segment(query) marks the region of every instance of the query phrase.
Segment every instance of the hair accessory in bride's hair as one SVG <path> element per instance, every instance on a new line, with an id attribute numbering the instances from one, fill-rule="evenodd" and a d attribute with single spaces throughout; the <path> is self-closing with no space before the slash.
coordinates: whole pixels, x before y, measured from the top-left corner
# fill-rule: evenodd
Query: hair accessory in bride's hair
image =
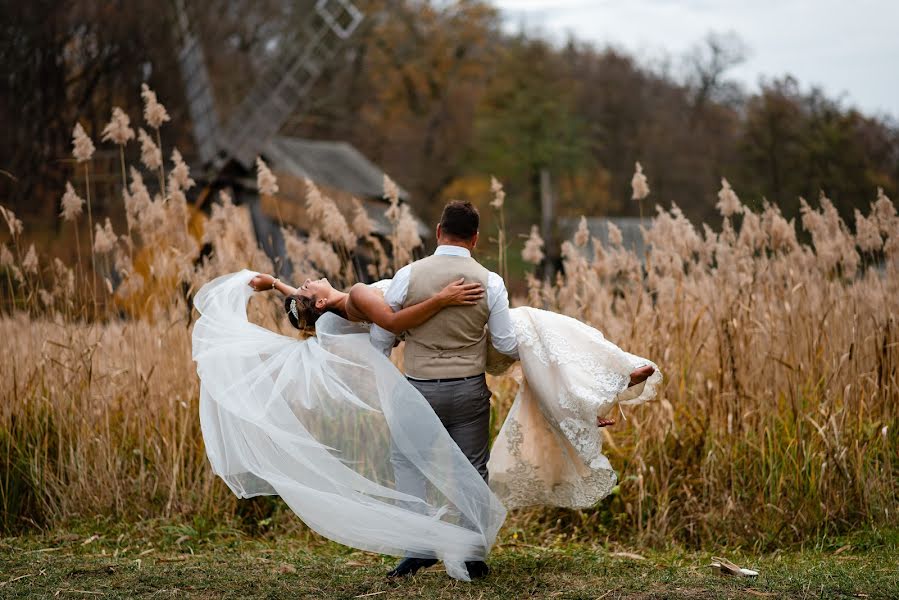
<path id="1" fill-rule="evenodd" d="M 293 326 L 302 331 L 314 331 L 316 321 L 325 311 L 315 306 L 316 300 L 310 297 L 293 295 L 284 298 L 284 308 L 288 318 Z"/>

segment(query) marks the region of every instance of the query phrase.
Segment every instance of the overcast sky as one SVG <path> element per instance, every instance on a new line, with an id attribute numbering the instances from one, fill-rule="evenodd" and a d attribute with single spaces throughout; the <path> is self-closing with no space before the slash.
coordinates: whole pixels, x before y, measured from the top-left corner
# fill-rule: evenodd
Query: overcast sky
<path id="1" fill-rule="evenodd" d="M 592 41 L 601 46 L 608 44 L 628 50 L 645 63 L 658 62 L 666 52 L 675 59 L 711 32 L 736 32 L 750 49 L 750 56 L 745 63 L 731 72 L 731 76 L 750 90 L 757 90 L 759 78 L 793 74 L 806 90 L 813 84 L 823 88 L 830 97 L 842 96 L 845 104 L 899 120 L 899 0 L 494 0 L 505 16 L 507 28 L 514 32 L 523 25 L 562 42 L 570 31 L 579 39 Z"/>

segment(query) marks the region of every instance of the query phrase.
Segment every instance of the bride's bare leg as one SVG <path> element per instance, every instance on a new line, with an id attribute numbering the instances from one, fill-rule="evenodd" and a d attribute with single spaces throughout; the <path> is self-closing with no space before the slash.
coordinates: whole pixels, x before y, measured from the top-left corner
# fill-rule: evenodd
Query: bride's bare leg
<path id="1" fill-rule="evenodd" d="M 646 380 L 653 374 L 655 370 L 653 366 L 647 365 L 634 370 L 630 375 L 630 380 L 629 387 L 636 385 Z"/>
<path id="2" fill-rule="evenodd" d="M 654 367 L 647 365 L 634 370 L 630 375 L 629 387 L 639 384 L 649 378 L 655 371 Z M 596 423 L 597 427 L 601 427 L 612 426 L 617 422 L 613 419 L 608 419 L 597 416 Z"/>

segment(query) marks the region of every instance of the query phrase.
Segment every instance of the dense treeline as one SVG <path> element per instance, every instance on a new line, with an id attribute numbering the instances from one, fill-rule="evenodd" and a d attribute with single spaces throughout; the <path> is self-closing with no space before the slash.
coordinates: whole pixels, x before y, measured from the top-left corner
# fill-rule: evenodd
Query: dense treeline
<path id="1" fill-rule="evenodd" d="M 899 130 L 894 122 L 862 114 L 788 76 L 771 78 L 750 94 L 729 81 L 727 73 L 746 53 L 738 40 L 709 35 L 689 56 L 678 58 L 683 68 L 645 66 L 638 57 L 572 40 L 560 47 L 532 35 L 502 33 L 498 12 L 486 2 L 471 0 L 449 3 L 414 0 L 359 0 L 369 18 L 284 131 L 301 136 L 351 141 L 411 191 L 418 210 L 428 218 L 445 197 L 468 197 L 487 204 L 490 173 L 504 181 L 510 197 L 517 200 L 512 226 L 518 230 L 537 217 L 539 172 L 546 167 L 553 175 L 562 214 L 636 214 L 637 206 L 629 201 L 634 162 L 640 160 L 649 176 L 653 200 L 665 206 L 676 203 L 695 221 L 711 217 L 721 177 L 726 177 L 749 206 L 761 206 L 763 198 L 780 205 L 788 218 L 798 215 L 799 196 L 814 199 L 822 189 L 850 222 L 853 208 L 869 205 L 879 186 L 894 197 L 899 187 Z M 138 117 L 140 83 L 147 80 L 171 110 L 174 124 L 189 123 L 174 51 L 174 14 L 168 5 L 144 0 L 109 3 L 92 0 L 4 2 L 0 62 L 3 70 L 0 121 L 7 142 L 0 149 L 0 194 L 21 213 L 42 219 L 57 211 L 59 193 L 72 171 L 67 161 L 72 124 L 78 119 L 96 139 L 113 104 Z M 282 40 L 295 34 L 311 2 L 213 0 L 188 6 L 205 47 L 219 112 L 226 117 Z M 166 146 L 177 145 L 189 159 L 192 155 L 190 130 L 184 125 L 167 131 Z"/>

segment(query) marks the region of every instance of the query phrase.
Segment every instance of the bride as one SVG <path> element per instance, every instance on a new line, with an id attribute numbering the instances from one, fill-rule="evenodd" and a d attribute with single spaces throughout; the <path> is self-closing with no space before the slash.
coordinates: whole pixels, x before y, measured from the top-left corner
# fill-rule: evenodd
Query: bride
<path id="1" fill-rule="evenodd" d="M 399 556 L 442 559 L 450 576 L 468 581 L 466 561 L 484 561 L 509 508 L 540 504 L 587 508 L 610 493 L 617 477 L 601 450 L 600 427 L 614 422 L 605 418 L 617 404 L 637 404 L 653 398 L 662 376 L 654 364 L 617 348 L 596 330 L 569 317 L 529 307 L 511 309 L 523 376 L 519 392 L 490 452 L 490 488 L 448 434 L 430 405 L 387 358 L 369 343 L 368 325 L 374 323 L 395 334 L 420 325 L 447 306 L 475 305 L 485 293 L 480 284 L 455 281 L 429 299 L 394 313 L 382 299 L 390 281 L 354 285 L 348 294 L 334 289 L 325 278 L 292 288 L 272 276 L 244 271 L 217 278 L 200 289 L 194 303 L 200 314 L 193 333 L 193 354 L 201 381 L 200 417 L 204 440 L 213 469 L 239 498 L 276 493 L 313 530 L 344 545 Z M 280 335 L 248 322 L 246 307 L 253 292 L 271 289 L 285 294 L 285 309 L 294 328 L 316 332 L 305 341 Z M 421 497 L 397 490 L 391 465 L 391 453 L 401 452 L 430 486 Z M 489 372 L 502 372 L 512 361 L 497 358 L 488 364 Z"/>

